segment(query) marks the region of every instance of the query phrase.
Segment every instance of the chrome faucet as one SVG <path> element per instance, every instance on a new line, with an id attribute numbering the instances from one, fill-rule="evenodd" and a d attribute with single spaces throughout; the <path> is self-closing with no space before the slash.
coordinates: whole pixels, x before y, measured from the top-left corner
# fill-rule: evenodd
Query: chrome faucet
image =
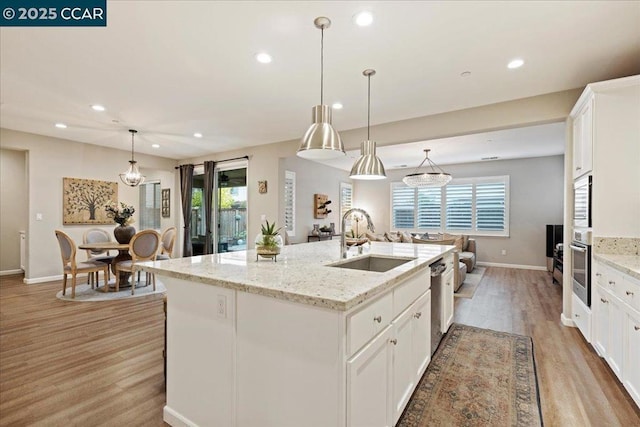
<path id="1" fill-rule="evenodd" d="M 359 208 L 353 208 L 346 211 L 342 217 L 341 228 L 340 248 L 341 254 L 341 258 L 347 258 L 347 254 L 348 248 L 346 244 L 345 228 L 345 224 L 347 217 L 353 213 L 358 212 L 364 215 L 367 221 L 367 229 L 373 232 L 375 231 L 375 228 L 368 213 L 364 210 Z"/>

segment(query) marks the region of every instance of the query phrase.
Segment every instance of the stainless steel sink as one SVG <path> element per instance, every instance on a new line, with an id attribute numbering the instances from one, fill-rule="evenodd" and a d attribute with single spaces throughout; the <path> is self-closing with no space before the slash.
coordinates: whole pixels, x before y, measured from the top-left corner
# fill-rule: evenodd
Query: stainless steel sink
<path id="1" fill-rule="evenodd" d="M 327 265 L 331 267 L 354 269 L 358 270 L 378 272 L 385 272 L 406 263 L 414 260 L 414 258 L 387 257 L 383 256 L 369 255 L 364 257 L 360 257 L 347 261 Z"/>

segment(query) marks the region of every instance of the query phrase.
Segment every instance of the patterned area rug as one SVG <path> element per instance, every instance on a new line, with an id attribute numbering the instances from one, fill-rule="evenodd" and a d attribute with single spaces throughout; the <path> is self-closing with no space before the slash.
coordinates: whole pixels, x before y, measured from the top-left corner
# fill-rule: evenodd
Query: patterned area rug
<path id="1" fill-rule="evenodd" d="M 449 426 L 541 426 L 542 422 L 533 352 L 533 345 L 530 337 L 493 331 L 454 323 L 439 347 L 396 426 L 408 427 Z"/>
<path id="2" fill-rule="evenodd" d="M 463 298 L 467 298 L 471 299 L 474 295 L 477 288 L 487 268 L 475 266 L 473 273 L 467 273 L 464 281 L 458 290 L 454 294 L 454 296 Z"/>
<path id="3" fill-rule="evenodd" d="M 139 297 L 166 292 L 166 288 L 160 281 L 156 279 L 156 292 L 151 284 L 147 286 L 144 280 L 137 284 L 134 295 L 131 295 L 131 287 L 122 288 L 117 292 L 115 292 L 114 281 L 110 281 L 111 291 L 107 293 L 103 292 L 104 286 L 102 281 L 96 289 L 92 289 L 90 285 L 84 284 L 77 284 L 75 298 L 71 298 L 70 278 L 66 290 L 66 295 L 62 296 L 62 290 L 59 291 L 56 296 L 59 299 L 66 301 L 84 302 L 107 301 L 129 298 Z"/>

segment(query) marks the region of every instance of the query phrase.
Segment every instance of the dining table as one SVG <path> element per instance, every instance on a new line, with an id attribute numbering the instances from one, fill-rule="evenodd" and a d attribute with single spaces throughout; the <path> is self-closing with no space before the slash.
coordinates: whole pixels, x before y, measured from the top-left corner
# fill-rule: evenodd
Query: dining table
<path id="1" fill-rule="evenodd" d="M 116 264 L 123 261 L 131 260 L 131 256 L 129 252 L 130 244 L 111 241 L 107 242 L 87 243 L 78 245 L 78 249 L 96 251 L 106 251 L 117 250 L 118 254 L 111 262 L 111 269 L 115 276 L 116 273 Z M 125 287 L 130 285 L 129 280 L 131 273 L 120 271 L 120 287 Z M 108 283 L 104 288 L 104 292 L 108 292 L 109 288 Z"/>

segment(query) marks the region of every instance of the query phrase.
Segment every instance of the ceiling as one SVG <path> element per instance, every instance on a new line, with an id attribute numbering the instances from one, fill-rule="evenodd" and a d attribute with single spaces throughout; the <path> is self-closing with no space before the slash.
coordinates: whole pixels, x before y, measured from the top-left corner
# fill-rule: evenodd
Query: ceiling
<path id="1" fill-rule="evenodd" d="M 69 28 L 1 27 L 0 125 L 5 128 L 127 150 L 131 148 L 130 128 L 137 128 L 135 151 L 180 160 L 251 146 L 300 138 L 311 123 L 311 108 L 320 102 L 320 31 L 312 25 L 316 16 L 327 16 L 333 21 L 324 38 L 324 103 L 342 102 L 344 109 L 333 111 L 333 126 L 339 131 L 367 126 L 367 82 L 361 71 L 369 67 L 378 71 L 371 81 L 371 121 L 373 125 L 581 87 L 589 83 L 640 73 L 640 1 L 459 2 L 345 1 L 303 2 L 108 1 L 107 27 Z M 529 129 L 460 137 L 456 149 L 445 156 L 445 146 L 433 141 L 393 148 L 381 147 L 378 152 L 389 169 L 402 165 L 415 166 L 424 158 L 423 148 L 433 148 L 432 159 L 443 164 L 477 160 L 489 153 L 506 159 L 518 152 L 559 154 L 564 136 L 558 124 Z M 375 19 L 370 27 L 357 27 L 352 17 L 361 10 L 371 10 Z M 264 50 L 274 57 L 270 64 L 257 63 L 254 56 Z M 505 65 L 516 57 L 524 59 L 524 66 L 511 71 Z M 542 134 L 561 144 L 550 148 L 551 141 L 540 143 Z M 104 113 L 91 110 L 92 103 L 106 106 Z M 348 170 L 356 153 L 352 153 L 342 167 Z M 53 127 L 58 121 L 67 124 L 66 130 Z M 525 149 L 524 140 L 534 142 Z M 195 139 L 194 131 L 205 135 Z"/>

